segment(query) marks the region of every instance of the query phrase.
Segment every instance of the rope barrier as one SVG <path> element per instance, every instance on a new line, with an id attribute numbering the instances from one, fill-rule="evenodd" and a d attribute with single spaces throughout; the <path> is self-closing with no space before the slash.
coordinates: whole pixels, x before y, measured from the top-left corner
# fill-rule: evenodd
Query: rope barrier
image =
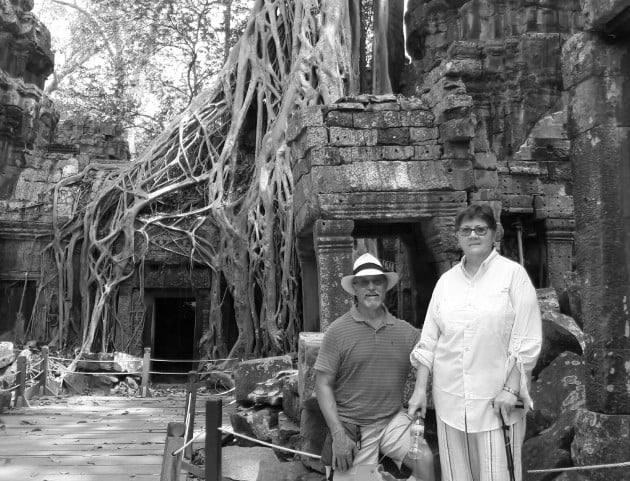
<path id="1" fill-rule="evenodd" d="M 158 359 L 150 358 L 149 361 L 168 362 L 176 363 L 187 362 L 219 362 L 235 360 L 240 360 L 240 358 L 213 359 L 196 359 L 192 360 L 186 359 Z M 113 360 L 97 360 L 79 359 L 78 362 L 103 363 L 113 363 L 117 361 Z M 77 359 L 70 358 L 66 358 L 49 356 L 48 360 L 67 361 L 74 361 Z"/>
<path id="2" fill-rule="evenodd" d="M 302 451 L 295 450 L 263 441 L 223 428 L 217 428 L 221 433 L 228 434 L 253 442 L 282 451 L 305 456 L 320 460 L 321 456 Z M 203 436 L 205 437 L 205 430 L 203 430 L 198 433 L 189 441 L 172 453 L 173 456 L 176 456 L 187 448 L 191 444 Z"/>
<path id="3" fill-rule="evenodd" d="M 630 466 L 630 461 L 626 462 L 608 464 L 604 464 L 584 466 L 576 466 L 561 468 L 553 468 L 545 469 L 529 470 L 526 472 L 531 473 L 544 473 L 559 472 L 570 471 L 589 470 L 606 469 L 624 467 Z"/>
<path id="4" fill-rule="evenodd" d="M 153 361 L 164 362 L 219 362 L 235 360 L 240 360 L 240 358 L 236 358 L 216 359 L 197 359 L 193 360 L 183 359 L 156 359 L 152 358 L 149 360 Z"/>
<path id="5" fill-rule="evenodd" d="M 321 456 L 306 452 L 295 450 L 265 442 L 227 429 L 221 428 L 216 428 L 221 432 L 245 439 L 271 448 L 279 450 L 309 457 L 316 459 L 321 459 Z"/>

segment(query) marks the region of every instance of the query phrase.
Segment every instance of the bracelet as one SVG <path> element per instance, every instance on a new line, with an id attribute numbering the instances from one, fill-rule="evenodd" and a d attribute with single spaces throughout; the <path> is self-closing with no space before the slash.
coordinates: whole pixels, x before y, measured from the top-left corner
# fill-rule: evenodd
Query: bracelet
<path id="1" fill-rule="evenodd" d="M 506 385 L 504 385 L 502 389 L 502 390 L 512 394 L 518 398 L 519 396 L 519 392 Z"/>

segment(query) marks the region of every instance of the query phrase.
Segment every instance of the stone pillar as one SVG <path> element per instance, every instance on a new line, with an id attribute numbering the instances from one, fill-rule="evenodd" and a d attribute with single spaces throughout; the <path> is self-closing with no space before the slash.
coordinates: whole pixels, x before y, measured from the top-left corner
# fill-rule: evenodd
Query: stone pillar
<path id="1" fill-rule="evenodd" d="M 353 241 L 352 233 L 355 223 L 351 220 L 326 220 L 318 219 L 315 223 L 313 233 L 317 262 L 319 285 L 319 297 L 320 331 L 324 332 L 330 323 L 345 312 L 351 307 L 352 297 L 342 289 L 340 282 L 342 277 L 352 272 L 353 261 L 352 257 Z"/>
<path id="2" fill-rule="evenodd" d="M 297 250 L 300 268 L 302 287 L 303 323 L 302 330 L 307 332 L 311 331 L 319 331 L 319 290 L 317 264 L 316 259 L 313 241 L 313 237 L 297 237 Z"/>
<path id="3" fill-rule="evenodd" d="M 451 216 L 445 217 L 434 217 L 430 222 L 427 229 L 424 233 L 426 242 L 433 255 L 436 265 L 436 272 L 440 275 L 447 271 L 460 260 L 461 255 L 455 232 L 455 212 Z"/>
<path id="4" fill-rule="evenodd" d="M 551 286 L 559 293 L 565 290 L 565 286 L 564 275 L 572 271 L 573 247 L 575 223 L 573 219 L 561 218 L 547 218 L 545 221 L 547 244 L 547 257 L 548 273 Z"/>
<path id="5" fill-rule="evenodd" d="M 591 32 L 573 35 L 563 47 L 563 68 L 564 82 L 569 92 L 569 127 L 574 176 L 576 268 L 582 281 L 581 295 L 584 330 L 589 340 L 585 349 L 586 372 L 586 414 L 579 417 L 572 449 L 574 460 L 577 465 L 605 464 L 626 461 L 630 448 L 630 439 L 627 428 L 630 416 L 630 391 L 628 387 L 630 376 L 630 247 L 630 162 L 627 155 L 630 150 L 630 50 L 626 41 L 611 42 L 605 31 L 602 35 Z M 592 480 L 620 481 L 628 479 L 625 469 L 607 469 L 588 472 Z M 593 28 L 597 8 L 590 11 L 588 2 L 585 7 L 586 28 Z M 593 3 L 610 7 L 621 1 Z M 609 432 L 625 434 L 611 436 Z"/>

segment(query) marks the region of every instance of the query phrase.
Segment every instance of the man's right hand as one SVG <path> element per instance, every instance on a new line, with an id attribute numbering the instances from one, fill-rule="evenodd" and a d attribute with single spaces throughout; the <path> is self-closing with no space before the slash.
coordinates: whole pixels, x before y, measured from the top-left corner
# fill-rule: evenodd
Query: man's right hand
<path id="1" fill-rule="evenodd" d="M 332 456 L 333 454 L 332 463 L 333 470 L 346 471 L 352 467 L 354 458 L 357 452 L 356 443 L 349 438 L 343 429 L 342 429 L 332 434 Z"/>
<path id="2" fill-rule="evenodd" d="M 423 419 L 426 413 L 427 403 L 427 397 L 426 390 L 414 390 L 414 391 L 408 402 L 408 413 L 409 417 L 413 418 L 416 414 L 418 410 L 420 410 L 420 414 Z"/>

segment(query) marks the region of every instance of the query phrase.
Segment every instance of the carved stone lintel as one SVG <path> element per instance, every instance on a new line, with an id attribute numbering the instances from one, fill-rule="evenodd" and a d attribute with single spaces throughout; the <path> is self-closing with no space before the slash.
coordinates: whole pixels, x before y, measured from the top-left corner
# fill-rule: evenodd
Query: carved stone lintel
<path id="1" fill-rule="evenodd" d="M 343 289 L 340 284 L 341 278 L 352 272 L 352 251 L 354 240 L 351 234 L 354 228 L 354 222 L 350 220 L 324 220 L 320 219 L 315 222 L 313 234 L 317 262 L 318 276 L 320 284 L 319 295 L 320 331 L 325 331 L 329 324 L 351 307 L 351 298 Z"/>

